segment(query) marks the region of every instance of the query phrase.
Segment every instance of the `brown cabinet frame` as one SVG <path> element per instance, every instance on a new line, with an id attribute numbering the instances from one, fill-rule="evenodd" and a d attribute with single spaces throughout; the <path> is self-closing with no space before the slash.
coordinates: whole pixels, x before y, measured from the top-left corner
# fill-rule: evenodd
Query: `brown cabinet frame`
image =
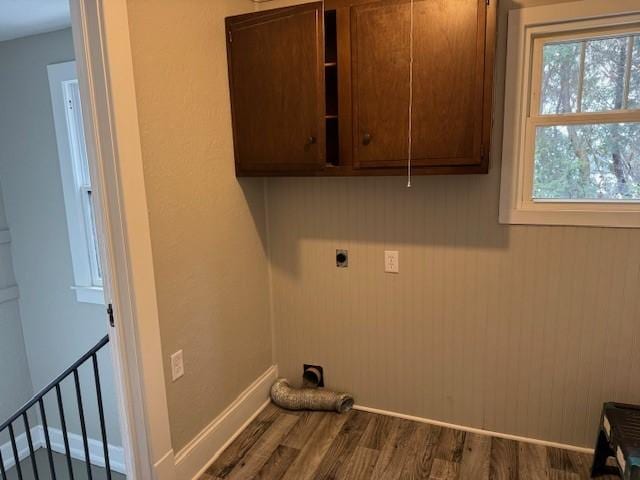
<path id="1" fill-rule="evenodd" d="M 338 110 L 339 152 L 339 166 L 326 165 L 316 170 L 291 170 L 271 169 L 267 171 L 246 171 L 240 168 L 236 158 L 237 176 L 389 176 L 406 175 L 407 167 L 375 167 L 359 168 L 354 163 L 354 143 L 358 134 L 357 127 L 354 122 L 352 54 L 352 26 L 351 15 L 353 6 L 374 3 L 406 0 L 338 0 L 325 0 L 325 10 L 336 10 L 337 40 Z M 494 66 L 496 41 L 496 24 L 497 0 L 478 0 L 479 6 L 484 11 L 484 15 L 479 15 L 480 27 L 484 27 L 484 45 L 478 45 L 478 55 L 484 55 L 482 84 L 477 87 L 482 90 L 482 100 L 479 115 L 481 119 L 481 128 L 476 129 L 474 135 L 480 138 L 480 151 L 471 159 L 469 164 L 431 165 L 413 165 L 412 175 L 455 174 L 483 174 L 488 172 L 492 122 Z M 233 21 L 252 21 L 256 18 L 264 19 L 278 11 L 267 11 L 232 17 Z M 324 53 L 318 66 L 319 85 L 324 93 Z M 319 98 L 323 115 L 319 120 L 322 124 L 323 138 L 319 139 L 321 149 L 325 147 L 324 128 L 324 98 Z M 324 25 L 318 40 L 318 47 L 324 52 Z M 232 72 L 230 67 L 229 76 L 232 83 Z M 303 5 L 287 8 L 305 8 Z M 234 145 L 237 140 L 234 132 Z M 230 24 L 227 18 L 227 29 Z"/>

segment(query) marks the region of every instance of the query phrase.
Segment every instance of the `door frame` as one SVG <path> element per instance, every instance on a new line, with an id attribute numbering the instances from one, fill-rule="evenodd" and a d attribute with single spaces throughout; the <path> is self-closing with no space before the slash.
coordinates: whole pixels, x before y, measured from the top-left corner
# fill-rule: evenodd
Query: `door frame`
<path id="1" fill-rule="evenodd" d="M 165 384 L 148 214 L 144 182 L 142 158 L 126 0 L 70 0 L 72 29 L 84 117 L 85 132 L 92 182 L 96 191 L 96 214 L 101 243 L 101 259 L 104 270 L 105 303 L 113 305 L 115 324 L 109 331 L 120 415 L 120 424 L 129 480 L 175 480 L 175 462 L 171 442 L 169 416 Z"/>

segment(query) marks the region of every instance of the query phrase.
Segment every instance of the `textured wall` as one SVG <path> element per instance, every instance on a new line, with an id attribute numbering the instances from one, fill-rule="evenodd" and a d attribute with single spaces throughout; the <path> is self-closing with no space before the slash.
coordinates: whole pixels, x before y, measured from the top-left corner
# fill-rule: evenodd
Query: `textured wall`
<path id="1" fill-rule="evenodd" d="M 30 398 L 33 392 L 27 360 L 17 297 L 0 303 L 0 424 L 12 414 Z M 10 243 L 0 243 L 0 291 L 9 288 L 16 287 Z M 9 231 L 5 215 L 1 191 L 0 194 L 0 235 Z M 0 435 L 0 445 L 9 440 L 6 433 Z"/>
<path id="2" fill-rule="evenodd" d="M 147 0 L 129 0 L 129 19 L 151 233 L 173 447 L 177 452 L 208 424 L 272 363 L 268 274 L 265 238 L 264 184 L 262 180 L 236 180 L 234 173 L 224 25 L 224 16 L 254 8 L 250 1 L 224 0 L 157 1 Z M 178 349 L 183 349 L 186 375 L 175 383 L 171 382 L 169 356 Z"/>
<path id="3" fill-rule="evenodd" d="M 46 65 L 74 59 L 71 29 L 66 29 L 50 33 L 32 36 L 0 43 L 0 106 L 0 173 L 8 222 L 11 231 L 13 258 L 17 282 L 20 288 L 20 310 L 32 382 L 35 391 L 40 390 L 106 334 L 107 326 L 104 306 L 77 302 L 72 287 L 74 283 L 61 179 Z M 104 353 L 100 358 L 110 444 L 120 445 L 120 438 L 110 358 Z M 100 438 L 96 403 L 87 400 L 86 409 L 89 434 L 93 438 Z M 71 410 L 74 404 L 74 390 L 67 385 L 64 390 L 66 402 Z M 54 426 L 57 422 L 55 398 L 50 404 L 50 421 Z M 80 432 L 77 417 L 69 415 L 69 429 Z M 87 371 L 82 380 L 89 392 L 92 371 Z"/>
<path id="4" fill-rule="evenodd" d="M 491 173 L 487 176 L 417 178 L 409 191 L 404 178 L 321 179 L 268 179 L 268 205 L 277 363 L 283 375 L 298 379 L 304 362 L 324 365 L 329 386 L 353 390 L 360 404 L 474 427 L 591 447 L 602 401 L 609 400 L 640 402 L 640 326 L 638 319 L 640 312 L 640 230 L 530 226 L 506 226 L 497 224 L 500 172 L 506 20 L 506 10 L 514 6 L 553 3 L 548 1 L 500 2 L 498 71 Z M 383 250 L 400 250 L 400 275 L 383 274 Z M 349 248 L 349 269 L 335 268 L 335 248 Z"/>

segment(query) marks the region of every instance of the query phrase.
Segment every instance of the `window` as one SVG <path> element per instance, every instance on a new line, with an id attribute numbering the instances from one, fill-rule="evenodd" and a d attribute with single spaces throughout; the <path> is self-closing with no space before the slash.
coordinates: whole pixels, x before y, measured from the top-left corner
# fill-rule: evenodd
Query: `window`
<path id="1" fill-rule="evenodd" d="M 635 13 L 622 10 L 629 2 L 614 0 L 610 2 L 585 1 L 580 20 L 574 19 L 576 8 L 560 5 L 524 9 L 511 12 L 509 45 L 500 216 L 502 223 L 554 224 L 640 227 L 640 7 Z"/>
<path id="2" fill-rule="evenodd" d="M 102 269 L 100 259 L 94 203 L 83 125 L 79 90 L 75 62 L 48 65 L 48 72 L 61 173 L 69 238 L 75 285 L 72 286 L 79 302 L 104 304 Z"/>

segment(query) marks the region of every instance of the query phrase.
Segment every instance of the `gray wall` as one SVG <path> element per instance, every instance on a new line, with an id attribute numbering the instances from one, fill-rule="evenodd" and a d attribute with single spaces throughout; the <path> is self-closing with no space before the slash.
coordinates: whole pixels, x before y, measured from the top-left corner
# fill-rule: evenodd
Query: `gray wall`
<path id="1" fill-rule="evenodd" d="M 34 390 L 37 391 L 49 382 L 106 334 L 107 328 L 103 306 L 77 302 L 71 287 L 74 283 L 59 164 L 46 65 L 74 59 L 71 29 L 65 30 L 13 40 L 0 43 L 0 106 L 0 173 L 7 216 L 13 239 L 12 250 L 17 282 L 20 287 L 20 307 L 26 350 Z M 105 383 L 105 398 L 108 417 L 110 443 L 119 445 L 120 441 L 110 359 L 104 354 L 101 361 Z M 92 438 L 99 438 L 95 403 L 89 396 L 87 408 Z M 76 417 L 71 417 L 70 422 L 74 431 L 78 431 Z M 67 388 L 69 405 L 73 407 L 72 390 Z"/>
<path id="2" fill-rule="evenodd" d="M 359 404 L 473 427 L 584 446 L 592 446 L 603 400 L 640 402 L 640 321 L 640 230 L 591 228 L 498 225 L 498 215 L 507 10 L 513 6 L 552 3 L 539 0 L 500 1 L 499 38 L 491 170 L 488 176 L 415 178 L 409 191 L 404 178 L 316 179 L 268 179 L 269 242 L 273 276 L 276 357 L 282 375 L 298 379 L 303 362 L 323 364 L 329 386 L 353 391 Z M 400 275 L 383 274 L 383 250 L 400 250 Z M 335 268 L 335 248 L 350 249 L 349 269 Z"/>
<path id="3" fill-rule="evenodd" d="M 26 354 L 18 303 L 18 299 L 14 298 L 0 303 L 0 424 L 13 413 L 29 399 L 33 392 Z M 0 242 L 0 290 L 16 287 L 11 254 L 10 243 Z M 4 210 L 1 192 L 0 193 L 0 235 L 5 235 L 9 232 Z M 0 444 L 7 442 L 7 434 L 0 435 Z"/>

